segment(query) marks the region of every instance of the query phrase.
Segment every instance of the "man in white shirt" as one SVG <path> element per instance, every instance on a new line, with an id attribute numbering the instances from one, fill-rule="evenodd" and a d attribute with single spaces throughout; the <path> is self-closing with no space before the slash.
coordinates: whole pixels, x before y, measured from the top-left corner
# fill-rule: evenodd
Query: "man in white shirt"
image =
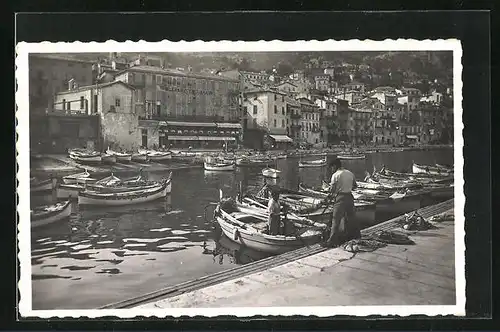
<path id="1" fill-rule="evenodd" d="M 355 218 L 354 205 L 354 199 L 351 191 L 357 187 L 354 174 L 348 170 L 343 168 L 340 159 L 335 159 L 330 165 L 333 171 L 330 184 L 330 194 L 333 205 L 331 219 L 331 226 L 330 235 L 326 243 L 327 246 L 337 246 L 354 238 L 360 238 L 360 230 Z"/>

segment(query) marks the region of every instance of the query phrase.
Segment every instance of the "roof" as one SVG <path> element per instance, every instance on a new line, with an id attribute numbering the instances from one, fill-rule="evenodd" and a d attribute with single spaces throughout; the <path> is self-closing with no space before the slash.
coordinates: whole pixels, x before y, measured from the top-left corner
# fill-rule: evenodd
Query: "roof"
<path id="1" fill-rule="evenodd" d="M 137 65 L 139 66 L 134 66 L 127 68 L 123 70 L 118 73 L 119 74 L 127 72 L 146 72 L 156 74 L 166 74 L 170 75 L 188 77 L 197 78 L 201 78 L 226 81 L 239 82 L 239 80 L 225 76 L 219 75 L 215 75 L 203 73 L 186 72 L 169 68 L 167 69 L 153 66 L 141 65 Z"/>
<path id="2" fill-rule="evenodd" d="M 286 96 L 285 101 L 286 103 L 292 105 L 292 106 L 296 106 L 298 107 L 300 106 L 300 102 L 294 99 L 287 97 Z"/>
<path id="3" fill-rule="evenodd" d="M 245 89 L 244 94 L 254 94 L 267 93 L 271 93 L 283 95 L 285 96 L 287 94 L 278 90 L 264 89 L 254 89 L 252 90 L 246 90 Z"/>
<path id="4" fill-rule="evenodd" d="M 275 140 L 277 142 L 293 142 L 293 140 L 289 137 L 286 135 L 278 135 L 270 134 L 269 136 Z"/>
<path id="5" fill-rule="evenodd" d="M 82 86 L 75 89 L 64 91 L 57 93 L 58 94 L 66 94 L 84 91 L 92 89 L 98 89 L 103 88 L 117 84 L 119 84 L 123 85 L 129 89 L 131 90 L 135 90 L 136 89 L 132 86 L 124 82 L 120 81 L 112 81 L 112 82 L 90 85 L 86 86 Z"/>
<path id="6" fill-rule="evenodd" d="M 285 84 L 289 84 L 294 86 L 297 87 L 298 87 L 297 85 L 288 81 L 284 81 L 286 82 L 282 82 L 276 85 L 276 86 L 280 86 Z"/>

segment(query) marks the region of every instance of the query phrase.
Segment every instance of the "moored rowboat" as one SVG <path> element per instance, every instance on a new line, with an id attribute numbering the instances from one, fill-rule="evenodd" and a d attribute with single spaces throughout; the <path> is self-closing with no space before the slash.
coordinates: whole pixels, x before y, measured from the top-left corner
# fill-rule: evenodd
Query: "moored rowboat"
<path id="1" fill-rule="evenodd" d="M 453 175 L 453 169 L 445 169 L 440 167 L 424 165 L 421 165 L 414 163 L 412 165 L 412 172 L 416 174 L 426 174 L 430 175 L 447 176 Z"/>
<path id="2" fill-rule="evenodd" d="M 34 208 L 31 212 L 31 228 L 34 228 L 46 225 L 68 218 L 71 214 L 71 205 L 70 201 L 63 201 L 50 206 L 45 206 Z"/>
<path id="3" fill-rule="evenodd" d="M 262 170 L 262 174 L 264 177 L 273 178 L 278 178 L 280 175 L 281 171 L 279 170 L 267 167 Z"/>
<path id="4" fill-rule="evenodd" d="M 166 197 L 171 191 L 171 178 L 165 180 L 153 187 L 134 189 L 118 192 L 103 192 L 88 190 L 81 192 L 78 197 L 78 205 L 90 205 L 113 206 L 135 204 L 143 203 Z"/>
<path id="5" fill-rule="evenodd" d="M 326 156 L 324 159 L 308 161 L 299 161 L 299 166 L 300 168 L 313 167 L 321 167 L 326 166 L 327 162 Z"/>
<path id="6" fill-rule="evenodd" d="M 278 254 L 317 243 L 321 240 L 323 231 L 317 228 L 297 227 L 293 234 L 281 235 L 272 235 L 266 234 L 267 222 L 267 215 L 264 209 L 259 209 L 248 206 L 246 209 L 241 205 L 234 205 L 230 208 L 225 207 L 221 202 L 216 209 L 215 219 L 221 227 L 222 231 L 231 241 L 255 250 L 274 254 Z M 295 228 L 298 224 L 294 223 Z"/>
<path id="7" fill-rule="evenodd" d="M 104 163 L 108 164 L 112 164 L 116 163 L 117 159 L 116 156 L 109 154 L 102 154 L 101 157 L 101 161 Z"/>
<path id="8" fill-rule="evenodd" d="M 233 171 L 237 168 L 236 167 L 235 163 L 231 162 L 209 162 L 205 161 L 204 164 L 204 169 L 208 171 Z"/>
<path id="9" fill-rule="evenodd" d="M 359 160 L 364 159 L 366 158 L 365 154 L 341 154 L 337 155 L 337 158 L 343 160 Z"/>
<path id="10" fill-rule="evenodd" d="M 131 161 L 132 159 L 132 155 L 131 153 L 127 153 L 114 151 L 110 149 L 108 146 L 107 153 L 108 155 L 112 155 L 115 156 L 117 162 L 127 163 Z"/>
<path id="11" fill-rule="evenodd" d="M 71 175 L 65 176 L 62 178 L 64 183 L 67 184 L 86 183 L 90 183 L 95 182 L 98 180 L 90 177 L 90 173 L 86 170 L 83 172 Z"/>
<path id="12" fill-rule="evenodd" d="M 34 178 L 30 178 L 30 192 L 37 192 L 52 191 L 55 186 L 56 179 L 52 179 L 38 180 Z"/>

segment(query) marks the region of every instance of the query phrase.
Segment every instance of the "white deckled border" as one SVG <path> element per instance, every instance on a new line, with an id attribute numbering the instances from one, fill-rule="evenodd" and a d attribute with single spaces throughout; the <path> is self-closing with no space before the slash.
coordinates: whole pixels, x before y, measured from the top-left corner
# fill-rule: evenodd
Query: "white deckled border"
<path id="1" fill-rule="evenodd" d="M 462 50 L 460 41 L 455 39 L 441 40 L 388 39 L 381 41 L 365 40 L 327 41 L 255 41 L 251 42 L 239 41 L 214 41 L 206 42 L 199 40 L 191 42 L 182 41 L 178 42 L 163 41 L 159 42 L 133 41 L 120 42 L 110 41 L 100 43 L 64 42 L 19 43 L 16 48 L 16 77 L 18 88 L 16 95 L 16 113 L 18 138 L 16 143 L 18 171 L 17 178 L 19 182 L 17 190 L 18 196 L 18 239 L 20 268 L 19 289 L 19 313 L 21 317 L 58 318 L 70 317 L 75 318 L 83 317 L 96 318 L 106 316 L 115 316 L 120 318 L 149 317 L 161 317 L 202 316 L 211 317 L 223 315 L 242 317 L 249 317 L 259 315 L 328 317 L 336 315 L 366 316 L 373 315 L 394 315 L 398 316 L 421 315 L 435 316 L 442 315 L 464 316 L 466 296 L 465 291 L 465 228 L 464 207 L 465 203 L 463 171 L 462 100 Z M 453 51 L 454 130 L 455 218 L 455 259 L 456 305 L 444 306 L 346 306 L 324 307 L 260 307 L 237 308 L 233 307 L 213 308 L 176 308 L 152 310 L 137 309 L 87 310 L 32 310 L 30 218 L 30 199 L 29 176 L 30 171 L 29 144 L 29 83 L 28 54 L 33 53 L 82 53 L 105 52 L 258 52 L 260 51 L 273 52 L 306 51 Z"/>

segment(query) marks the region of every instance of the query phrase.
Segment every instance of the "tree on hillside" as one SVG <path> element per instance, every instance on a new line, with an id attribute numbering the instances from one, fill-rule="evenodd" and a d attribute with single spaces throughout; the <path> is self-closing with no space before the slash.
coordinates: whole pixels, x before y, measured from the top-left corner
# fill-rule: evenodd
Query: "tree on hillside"
<path id="1" fill-rule="evenodd" d="M 293 73 L 294 69 L 289 63 L 279 63 L 277 69 L 277 71 L 278 75 L 283 76 L 288 76 Z"/>

